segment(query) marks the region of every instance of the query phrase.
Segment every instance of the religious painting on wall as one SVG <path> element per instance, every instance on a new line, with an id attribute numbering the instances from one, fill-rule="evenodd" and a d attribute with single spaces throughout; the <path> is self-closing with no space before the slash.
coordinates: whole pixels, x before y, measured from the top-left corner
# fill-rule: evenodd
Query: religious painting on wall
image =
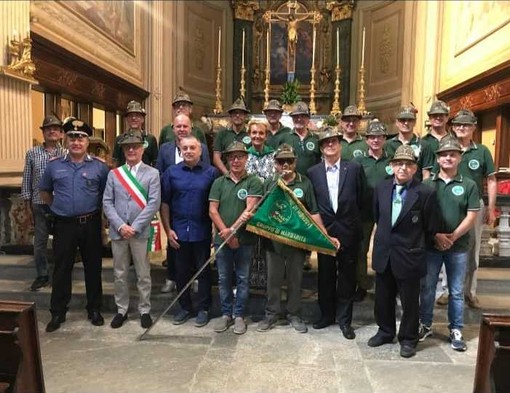
<path id="1" fill-rule="evenodd" d="M 290 80 L 298 79 L 302 84 L 309 84 L 311 79 L 310 71 L 312 64 L 313 38 L 313 24 L 304 19 L 310 18 L 305 7 L 301 3 L 296 3 L 296 9 L 291 12 L 287 8 L 285 2 L 277 11 L 272 14 L 271 29 L 271 41 L 270 45 L 271 59 L 270 67 L 271 71 L 270 85 L 281 85 Z"/>
<path id="2" fill-rule="evenodd" d="M 134 21 L 134 2 L 123 0 L 89 0 L 85 1 L 62 1 L 61 4 L 68 8 L 91 25 L 98 31 L 113 41 L 131 54 L 134 54 L 134 34 L 135 30 Z"/>

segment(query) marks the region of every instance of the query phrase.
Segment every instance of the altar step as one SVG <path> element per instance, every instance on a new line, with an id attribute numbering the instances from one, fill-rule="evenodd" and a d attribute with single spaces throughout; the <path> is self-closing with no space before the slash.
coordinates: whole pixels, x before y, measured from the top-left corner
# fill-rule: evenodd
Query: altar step
<path id="1" fill-rule="evenodd" d="M 50 306 L 51 288 L 47 287 L 35 292 L 30 291 L 30 286 L 34 278 L 35 271 L 31 256 L 23 255 L 2 255 L 0 259 L 0 299 L 28 301 L 35 302 L 39 312 L 47 312 Z M 481 268 L 479 274 L 478 288 L 479 298 L 484 310 L 473 310 L 466 307 L 465 312 L 465 323 L 478 323 L 482 312 L 510 313 L 510 270 L 499 268 Z M 302 302 L 302 315 L 308 321 L 312 321 L 319 317 L 316 286 L 317 273 L 314 269 L 308 272 L 304 272 Z M 175 296 L 175 292 L 168 294 L 161 294 L 160 289 L 165 280 L 166 270 L 161 265 L 160 261 L 155 261 L 150 268 L 153 281 L 152 302 L 152 312 L 156 316 L 167 307 Z M 113 293 L 113 263 L 111 258 L 104 258 L 103 263 L 103 311 L 115 314 L 116 310 Z M 86 295 L 83 277 L 83 267 L 82 263 L 77 263 L 73 271 L 73 296 L 68 308 L 76 310 L 84 309 L 86 305 Z M 366 299 L 362 302 L 354 304 L 354 318 L 355 324 L 373 322 L 374 293 L 370 291 Z M 264 289 L 250 289 L 249 313 L 255 321 L 264 315 L 265 299 Z M 221 315 L 217 284 L 217 273 L 213 269 L 213 302 L 210 312 L 212 317 Z M 135 275 L 133 270 L 130 274 L 130 313 L 137 314 L 136 307 L 138 299 L 135 282 Z M 447 321 L 446 307 L 436 307 L 435 314 L 435 321 Z M 168 313 L 173 315 L 178 311 L 179 306 L 175 305 Z M 373 272 L 369 275 L 373 279 Z"/>

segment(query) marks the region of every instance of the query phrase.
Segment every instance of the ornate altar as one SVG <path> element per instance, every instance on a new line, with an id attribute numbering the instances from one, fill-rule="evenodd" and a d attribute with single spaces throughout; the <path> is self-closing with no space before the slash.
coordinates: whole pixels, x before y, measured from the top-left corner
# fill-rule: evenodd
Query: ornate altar
<path id="1" fill-rule="evenodd" d="M 300 85 L 299 93 L 304 101 L 309 102 L 311 111 L 318 114 L 337 113 L 349 103 L 350 57 L 352 16 L 355 1 L 318 1 L 295 0 L 285 1 L 243 1 L 232 1 L 235 15 L 234 38 L 234 97 L 244 94 L 253 113 L 260 112 L 265 102 L 280 97 L 284 83 L 299 79 Z"/>

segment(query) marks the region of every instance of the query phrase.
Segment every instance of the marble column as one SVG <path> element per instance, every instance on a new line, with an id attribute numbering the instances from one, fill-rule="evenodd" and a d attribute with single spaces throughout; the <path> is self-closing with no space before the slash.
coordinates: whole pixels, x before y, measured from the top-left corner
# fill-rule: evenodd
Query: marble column
<path id="1" fill-rule="evenodd" d="M 8 50 L 1 50 L 0 55 L 0 160 L 0 204 L 1 211 L 0 227 L 0 245 L 27 245 L 31 244 L 30 230 L 26 212 L 19 197 L 25 154 L 32 145 L 32 128 L 31 84 L 37 82 L 32 78 L 24 74 L 17 75 L 8 67 L 12 60 Z M 0 2 L 0 46 L 5 49 L 11 44 L 11 40 L 21 41 L 29 37 L 30 25 L 30 1 Z"/>

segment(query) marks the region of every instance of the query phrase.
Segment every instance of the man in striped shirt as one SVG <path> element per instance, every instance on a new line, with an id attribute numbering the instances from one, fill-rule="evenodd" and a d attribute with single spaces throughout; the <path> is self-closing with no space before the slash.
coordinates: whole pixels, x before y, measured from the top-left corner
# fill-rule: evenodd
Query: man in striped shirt
<path id="1" fill-rule="evenodd" d="M 34 259 L 37 272 L 37 277 L 31 286 L 31 290 L 35 291 L 48 284 L 48 264 L 47 253 L 48 229 L 46 221 L 46 216 L 49 212 L 48 206 L 41 200 L 39 192 L 39 183 L 48 162 L 52 158 L 64 155 L 64 150 L 60 143 L 63 136 L 62 129 L 62 122 L 54 116 L 50 115 L 45 118 L 41 127 L 44 140 L 43 144 L 34 147 L 28 150 L 26 154 L 21 193 L 21 198 L 25 201 L 27 209 L 31 214 L 34 226 Z"/>

